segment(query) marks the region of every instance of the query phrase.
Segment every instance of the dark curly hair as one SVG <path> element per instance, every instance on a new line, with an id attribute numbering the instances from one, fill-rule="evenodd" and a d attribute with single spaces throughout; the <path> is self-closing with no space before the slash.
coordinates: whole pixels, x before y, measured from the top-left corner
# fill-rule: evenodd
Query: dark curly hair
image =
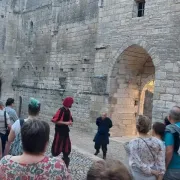
<path id="1" fill-rule="evenodd" d="M 14 103 L 14 99 L 12 98 L 8 98 L 6 102 L 6 106 L 10 106 Z"/>
<path id="2" fill-rule="evenodd" d="M 136 126 L 137 129 L 139 133 L 142 133 L 147 134 L 151 128 L 151 121 L 148 117 L 143 115 L 139 115 L 137 119 Z"/>
<path id="3" fill-rule="evenodd" d="M 164 124 L 160 122 L 155 122 L 152 127 L 152 128 L 156 134 L 160 136 L 162 140 L 164 138 L 165 130 L 166 127 L 165 124 Z"/>

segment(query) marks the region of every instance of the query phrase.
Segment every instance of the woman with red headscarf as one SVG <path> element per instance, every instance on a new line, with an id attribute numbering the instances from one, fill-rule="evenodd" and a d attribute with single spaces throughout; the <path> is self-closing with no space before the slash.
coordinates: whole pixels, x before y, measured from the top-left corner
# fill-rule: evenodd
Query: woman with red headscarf
<path id="1" fill-rule="evenodd" d="M 68 126 L 71 125 L 73 121 L 71 113 L 69 109 L 72 105 L 74 101 L 72 97 L 66 97 L 63 102 L 63 107 L 60 108 L 56 113 L 52 119 L 52 122 L 55 123 L 55 133 L 54 140 L 53 142 L 51 151 L 53 156 L 57 156 L 63 153 L 63 159 L 67 167 L 68 168 L 70 160 L 69 157 L 69 155 L 71 151 L 71 142 L 69 136 L 69 131 L 70 131 Z"/>

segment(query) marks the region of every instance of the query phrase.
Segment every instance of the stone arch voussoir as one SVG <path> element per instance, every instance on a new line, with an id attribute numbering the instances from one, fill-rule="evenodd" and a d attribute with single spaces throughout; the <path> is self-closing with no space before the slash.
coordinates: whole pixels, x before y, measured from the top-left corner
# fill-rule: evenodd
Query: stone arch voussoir
<path id="1" fill-rule="evenodd" d="M 156 53 L 156 48 L 151 46 L 152 45 L 150 45 L 145 41 L 141 41 L 135 40 L 137 41 L 126 41 L 117 52 L 113 57 L 111 62 L 112 62 L 109 67 L 108 74 L 109 78 L 110 77 L 113 70 L 115 64 L 121 54 L 129 47 L 133 45 L 136 45 L 142 47 L 145 51 L 146 49 L 146 51 L 152 59 L 154 66 L 156 67 L 160 62 L 158 55 Z"/>

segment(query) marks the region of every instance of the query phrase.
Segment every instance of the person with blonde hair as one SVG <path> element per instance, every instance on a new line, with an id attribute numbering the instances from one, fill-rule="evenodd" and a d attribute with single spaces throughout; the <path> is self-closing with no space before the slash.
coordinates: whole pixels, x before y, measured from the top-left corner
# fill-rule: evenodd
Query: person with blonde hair
<path id="1" fill-rule="evenodd" d="M 162 180 L 165 172 L 165 148 L 162 147 L 161 143 L 158 138 L 153 137 L 147 133 L 150 131 L 151 124 L 151 120 L 147 117 L 142 115 L 139 115 L 136 124 L 136 128 L 139 134 L 139 137 L 135 138 L 125 145 L 125 148 L 128 154 L 130 170 L 131 170 L 134 180 Z"/>
<path id="2" fill-rule="evenodd" d="M 111 160 L 105 161 L 101 160 L 101 161 L 94 162 L 92 166 L 90 168 L 87 174 L 87 176 L 86 180 L 132 180 L 132 178 L 129 171 L 128 170 L 125 166 L 124 164 L 123 164 L 119 161 L 115 160 Z"/>
<path id="3" fill-rule="evenodd" d="M 96 123 L 96 124 L 98 127 L 98 131 L 95 136 L 93 141 L 95 142 L 95 146 L 93 147 L 97 150 L 96 151 L 94 155 L 98 155 L 100 150 L 100 148 L 102 148 L 103 154 L 103 159 L 106 159 L 107 147 L 107 146 L 109 143 L 109 135 L 110 137 L 109 131 L 111 127 L 112 129 L 112 123 L 111 119 L 107 117 L 107 113 L 105 112 L 104 111 L 101 115 L 101 117 L 97 118 Z"/>

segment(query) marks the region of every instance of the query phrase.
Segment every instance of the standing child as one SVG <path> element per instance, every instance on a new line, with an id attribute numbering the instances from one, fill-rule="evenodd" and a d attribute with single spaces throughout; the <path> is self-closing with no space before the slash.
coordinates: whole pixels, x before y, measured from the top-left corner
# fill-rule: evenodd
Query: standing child
<path id="1" fill-rule="evenodd" d="M 164 138 L 165 130 L 166 125 L 160 122 L 155 122 L 152 127 L 152 136 L 153 136 L 160 140 L 161 143 L 164 148 L 165 148 L 164 141 L 163 143 Z"/>

